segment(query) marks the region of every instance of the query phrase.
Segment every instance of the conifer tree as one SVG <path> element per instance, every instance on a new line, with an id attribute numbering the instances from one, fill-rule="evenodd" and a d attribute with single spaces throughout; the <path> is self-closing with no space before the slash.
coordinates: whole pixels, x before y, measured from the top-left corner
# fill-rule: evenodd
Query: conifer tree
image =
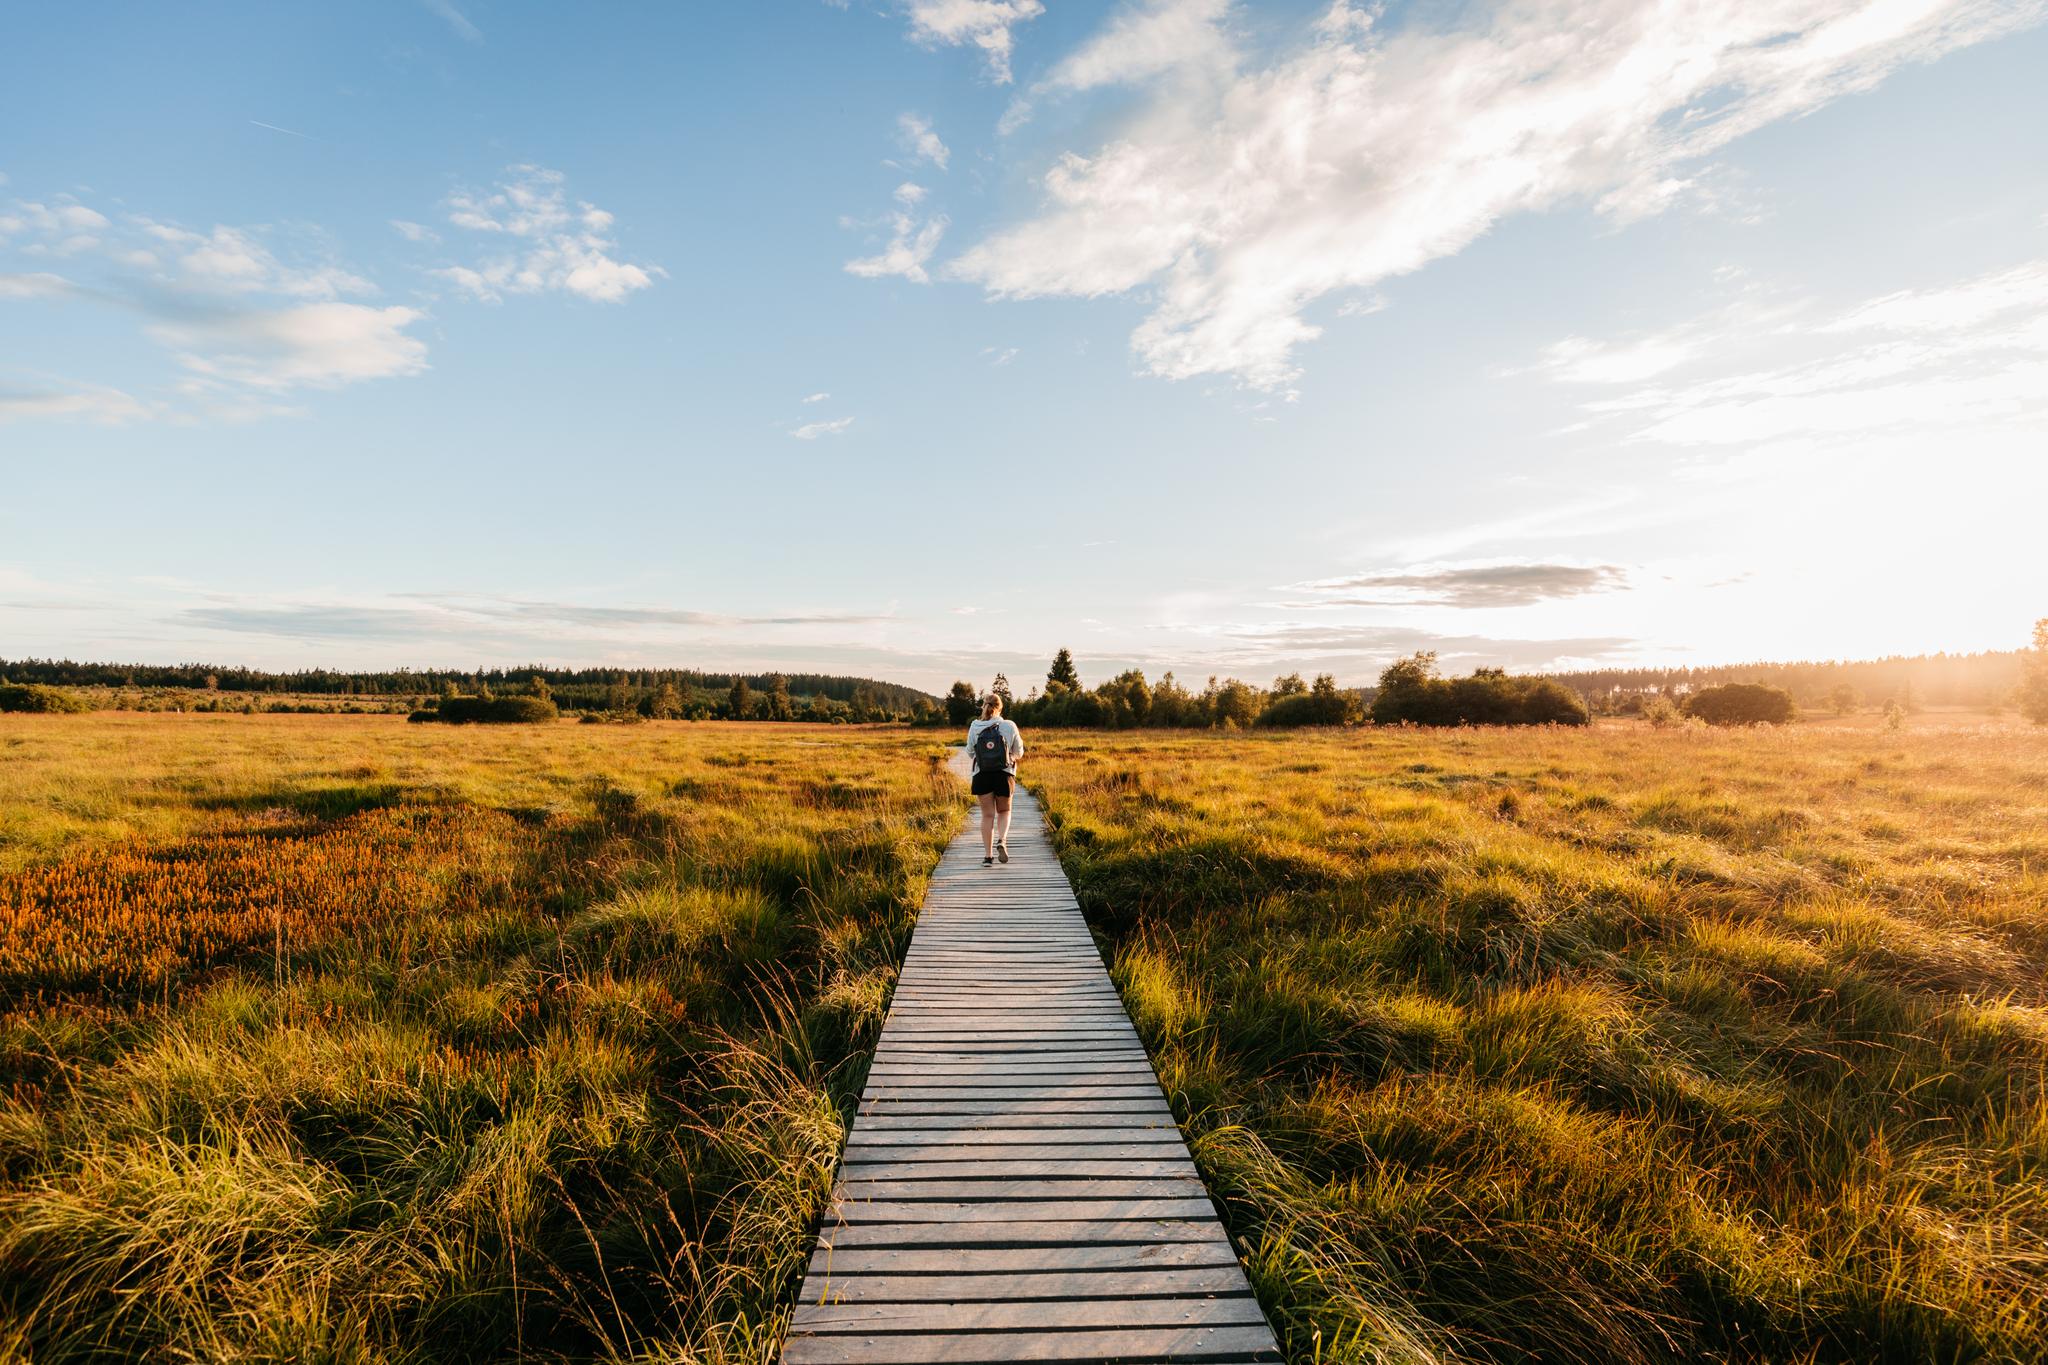
<path id="1" fill-rule="evenodd" d="M 1070 652 L 1066 647 L 1061 647 L 1057 652 L 1048 672 L 1045 689 L 1046 695 L 1050 696 L 1060 692 L 1079 691 L 1080 685 L 1077 670 Z"/>

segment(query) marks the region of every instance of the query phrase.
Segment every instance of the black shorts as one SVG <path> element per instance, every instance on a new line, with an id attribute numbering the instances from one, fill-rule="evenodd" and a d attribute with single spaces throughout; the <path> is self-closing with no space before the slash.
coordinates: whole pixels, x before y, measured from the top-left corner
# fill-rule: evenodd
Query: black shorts
<path id="1" fill-rule="evenodd" d="M 1005 771 L 976 772 L 971 779 L 971 793 L 976 796 L 989 795 L 1008 797 L 1012 794 L 1013 777 Z"/>

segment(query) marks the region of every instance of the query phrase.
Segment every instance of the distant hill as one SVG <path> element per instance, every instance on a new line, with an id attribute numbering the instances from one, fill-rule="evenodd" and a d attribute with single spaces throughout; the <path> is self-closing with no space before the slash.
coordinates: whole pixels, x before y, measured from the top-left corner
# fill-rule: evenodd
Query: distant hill
<path id="1" fill-rule="evenodd" d="M 1707 666 L 1614 668 L 1559 672 L 1546 675 L 1594 699 L 1649 693 L 1673 694 L 1726 682 L 1761 682 L 1787 689 L 1804 706 L 1823 707 L 1833 689 L 1846 683 L 1869 705 L 1895 698 L 1921 705 L 1986 708 L 2006 700 L 2022 679 L 2022 651 L 1991 651 L 1965 654 L 1940 653 L 1856 661 L 1756 662 Z"/>
<path id="2" fill-rule="evenodd" d="M 622 696 L 631 705 L 668 683 L 684 698 L 724 698 L 738 675 L 687 669 L 551 668 L 539 665 L 475 670 L 434 670 L 342 671 L 323 669 L 277 672 L 208 664 L 118 664 L 39 659 L 0 660 L 0 679 L 74 687 L 148 688 L 203 688 L 229 693 L 408 698 L 438 694 L 449 684 L 466 693 L 487 686 L 498 693 L 522 690 L 536 676 L 543 678 L 564 710 L 606 709 Z M 743 675 L 752 694 L 767 694 L 776 675 L 783 678 L 792 699 L 825 699 L 867 711 L 909 716 L 929 711 L 939 702 L 932 694 L 899 684 L 845 675 L 797 673 Z"/>

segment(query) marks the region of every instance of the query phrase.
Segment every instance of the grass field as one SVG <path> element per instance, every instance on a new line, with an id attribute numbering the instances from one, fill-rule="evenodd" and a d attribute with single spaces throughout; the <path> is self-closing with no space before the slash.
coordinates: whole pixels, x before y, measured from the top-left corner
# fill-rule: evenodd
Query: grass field
<path id="1" fill-rule="evenodd" d="M 1063 856 L 1211 1186 L 1248 1254 L 1261 1296 L 1295 1361 L 2042 1361 L 2048 1344 L 2048 737 L 2019 727 L 1883 733 L 1827 726 L 1737 734 L 1608 726 L 1589 733 L 1371 731 L 1321 737 L 1035 736 L 1028 774 L 1046 800 Z"/>
<path id="2" fill-rule="evenodd" d="M 1813 725 L 1785 731 L 1360 731 L 1323 735 L 1034 734 L 1025 776 L 1044 794 L 1065 861 L 1293 1361 L 2040 1361 L 2048 1340 L 2048 737 L 2014 727 L 1863 729 Z M 0 1361 L 769 1361 L 926 874 L 963 807 L 928 738 L 893 729 L 665 724 L 444 729 L 385 717 L 0 716 Z"/>
<path id="3" fill-rule="evenodd" d="M 959 818 L 958 784 L 934 773 L 930 741 L 895 732 L 683 725 L 444 730 L 381 717 L 0 717 L 0 1359 L 372 1362 L 532 1359 L 766 1360 L 774 1345 L 928 869 Z"/>

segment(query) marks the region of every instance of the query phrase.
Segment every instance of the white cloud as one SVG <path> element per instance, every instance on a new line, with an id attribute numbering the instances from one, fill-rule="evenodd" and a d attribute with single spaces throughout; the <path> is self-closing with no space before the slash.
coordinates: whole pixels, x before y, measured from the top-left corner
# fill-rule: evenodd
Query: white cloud
<path id="1" fill-rule="evenodd" d="M 287 266 L 248 231 L 218 225 L 208 235 L 153 222 L 147 227 L 155 239 L 183 250 L 177 262 L 189 282 L 233 293 L 267 292 L 308 299 L 332 299 L 343 294 L 367 295 L 376 291 L 368 280 L 329 264 L 304 267 Z"/>
<path id="2" fill-rule="evenodd" d="M 809 423 L 795 428 L 791 433 L 792 437 L 801 440 L 814 440 L 824 436 L 838 435 L 846 431 L 854 423 L 854 418 L 847 417 L 838 419 Z"/>
<path id="3" fill-rule="evenodd" d="M 50 236 L 105 230 L 111 221 L 96 211 L 65 196 L 48 205 L 37 202 L 16 204 L 16 214 L 8 219 Z"/>
<path id="4" fill-rule="evenodd" d="M 417 373 L 426 367 L 426 344 L 407 330 L 425 315 L 415 309 L 340 302 L 340 296 L 376 293 L 371 282 L 323 259 L 307 264 L 281 260 L 264 240 L 270 230 L 217 225 L 203 232 L 133 214 L 118 222 L 69 199 L 19 206 L 21 227 L 56 241 L 58 253 L 96 251 L 102 268 L 89 285 L 49 272 L 0 275 L 0 300 L 64 299 L 141 316 L 146 335 L 172 352 L 186 375 L 158 397 L 137 397 L 114 386 L 61 383 L 3 390 L 5 416 L 124 422 L 145 419 L 187 420 L 195 415 L 242 417 L 287 411 L 276 396 L 301 387 L 329 388 L 364 380 Z M 106 234 L 62 236 L 77 227 Z"/>
<path id="5" fill-rule="evenodd" d="M 1171 6 L 1131 12 L 1110 25 L 1124 42 L 1083 48 L 1066 80 L 1075 88 L 1149 75 L 1149 95 L 1118 133 L 1091 152 L 1067 152 L 1045 172 L 1043 209 L 971 247 L 945 270 L 1000 297 L 1096 296 L 1146 290 L 1154 306 L 1131 340 L 1146 370 L 1168 379 L 1223 373 L 1260 388 L 1284 388 L 1298 376 L 1297 348 L 1321 334 L 1303 310 L 1329 293 L 1359 290 L 1459 251 L 1506 216 L 1582 199 L 1618 220 L 1656 212 L 1686 192 L 1705 159 L 1742 134 L 1876 84 L 1893 70 L 2038 21 L 2042 0 L 1928 0 L 1870 5 L 1860 0 L 1715 0 L 1684 6 L 1645 6 L 1634 0 L 1527 0 L 1466 15 L 1458 28 L 1412 21 L 1393 33 L 1339 0 L 1306 37 L 1262 60 L 1208 58 L 1219 79 L 1182 80 L 1168 58 L 1196 50 L 1200 8 L 1177 12 L 1179 40 L 1140 49 L 1128 37 L 1145 17 L 1163 25 Z"/>
<path id="6" fill-rule="evenodd" d="M 942 215 L 923 221 L 907 211 L 890 214 L 891 240 L 878 254 L 847 261 L 844 268 L 848 273 L 867 278 L 900 276 L 914 283 L 930 283 L 926 267 L 948 225 L 948 219 Z"/>
<path id="7" fill-rule="evenodd" d="M 899 115 L 898 128 L 900 140 L 914 161 L 929 162 L 943 172 L 949 168 L 950 150 L 934 131 L 930 122 L 921 116 L 907 112 Z"/>
<path id="8" fill-rule="evenodd" d="M 1008 84 L 1012 78 L 1011 61 L 1014 45 L 1012 29 L 1045 13 L 1042 0 L 905 0 L 905 12 L 910 21 L 910 38 L 926 46 L 975 46 L 984 54 L 989 75 L 997 84 Z"/>
<path id="9" fill-rule="evenodd" d="M 569 205 L 563 173 L 534 165 L 514 165 L 490 192 L 460 191 L 447 201 L 450 223 L 470 231 L 503 236 L 520 244 L 514 249 L 469 266 L 447 266 L 431 272 L 480 299 L 496 303 L 505 295 L 563 291 L 596 301 L 617 303 L 665 274 L 660 268 L 617 260 L 610 233 L 615 215 L 586 202 Z"/>
<path id="10" fill-rule="evenodd" d="M 425 242 L 437 242 L 441 239 L 436 232 L 422 224 L 406 220 L 392 219 L 389 224 L 405 239 L 416 243 Z"/>
<path id="11" fill-rule="evenodd" d="M 801 400 L 802 404 L 809 405 L 828 400 L 830 396 L 829 392 L 820 392 L 812 393 Z"/>
<path id="12" fill-rule="evenodd" d="M 22 419 L 73 419 L 115 425 L 143 419 L 152 415 L 149 405 L 121 390 L 102 386 L 81 386 L 58 390 L 18 390 L 0 386 L 0 422 Z"/>
<path id="13" fill-rule="evenodd" d="M 266 391 L 305 387 L 329 388 L 364 380 L 414 374 L 426 369 L 426 345 L 405 330 L 425 315 L 405 306 L 380 307 L 325 301 L 274 311 L 227 312 L 201 320 L 157 323 L 149 330 L 158 341 L 178 352 L 182 363 L 200 377 Z"/>
<path id="14" fill-rule="evenodd" d="M 1095 36 L 1061 60 L 1033 89 L 1038 92 L 1081 91 L 1131 83 L 1181 68 L 1228 70 L 1234 63 L 1235 53 L 1220 27 L 1230 8 L 1230 0 L 1149 0 L 1125 8 Z"/>
<path id="15" fill-rule="evenodd" d="M 1938 288 L 1893 293 L 1816 321 L 1784 322 L 1764 330 L 1721 329 L 1714 347 L 1697 347 L 1661 369 L 1692 370 L 1690 380 L 1640 389 L 1583 405 L 1593 419 L 1625 422 L 1633 439 L 1689 447 L 1805 448 L 1883 433 L 1940 431 L 2048 421 L 2048 261 L 2038 261 Z M 1589 373 L 1563 376 L 1624 385 L 1649 377 L 1645 367 L 1601 365 Z M 1629 356 L 1641 342 L 1608 347 L 1582 342 L 1587 354 Z"/>
<path id="16" fill-rule="evenodd" d="M 19 300 L 56 298 L 71 294 L 75 288 L 69 280 L 51 273 L 37 272 L 24 274 L 0 274 L 0 299 Z"/>

